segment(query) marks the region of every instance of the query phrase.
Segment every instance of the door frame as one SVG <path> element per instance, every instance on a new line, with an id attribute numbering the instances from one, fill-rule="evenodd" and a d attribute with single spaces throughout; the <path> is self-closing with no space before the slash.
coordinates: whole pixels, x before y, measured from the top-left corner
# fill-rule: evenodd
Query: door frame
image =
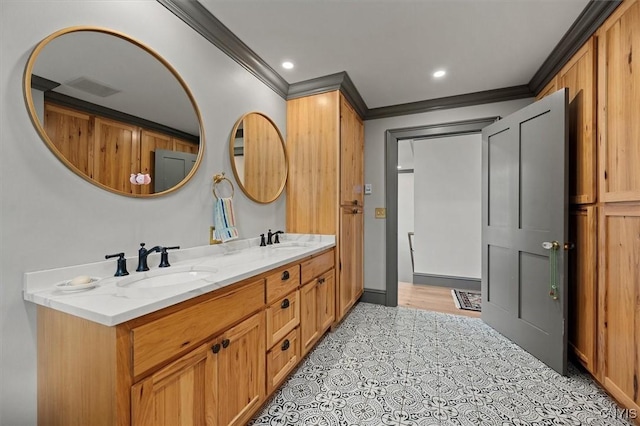
<path id="1" fill-rule="evenodd" d="M 411 127 L 385 130 L 385 194 L 386 216 L 385 226 L 386 246 L 386 283 L 385 306 L 395 307 L 398 303 L 398 267 L 397 263 L 398 249 L 397 239 L 398 223 L 398 141 L 409 139 L 429 139 L 480 133 L 482 129 L 498 120 L 500 116 L 490 117 Z"/>

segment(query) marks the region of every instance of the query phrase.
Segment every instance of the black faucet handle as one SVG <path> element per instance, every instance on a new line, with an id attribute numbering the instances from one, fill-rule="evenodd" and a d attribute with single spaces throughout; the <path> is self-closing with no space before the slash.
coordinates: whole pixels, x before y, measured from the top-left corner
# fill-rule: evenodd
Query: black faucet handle
<path id="1" fill-rule="evenodd" d="M 118 257 L 117 262 L 117 268 L 116 273 L 113 275 L 117 277 L 120 276 L 124 276 L 129 275 L 129 272 L 127 271 L 125 255 L 123 251 L 119 253 L 109 255 L 105 255 L 105 259 L 109 259 L 111 258 Z"/>
<path id="2" fill-rule="evenodd" d="M 265 234 L 260 234 L 261 240 L 260 244 L 261 248 L 262 246 L 266 246 L 265 238 Z"/>
<path id="3" fill-rule="evenodd" d="M 181 248 L 178 246 L 174 246 L 172 247 L 162 247 L 161 252 L 161 260 L 159 266 L 160 267 L 169 267 L 170 265 L 168 259 L 168 250 L 173 250 Z"/>

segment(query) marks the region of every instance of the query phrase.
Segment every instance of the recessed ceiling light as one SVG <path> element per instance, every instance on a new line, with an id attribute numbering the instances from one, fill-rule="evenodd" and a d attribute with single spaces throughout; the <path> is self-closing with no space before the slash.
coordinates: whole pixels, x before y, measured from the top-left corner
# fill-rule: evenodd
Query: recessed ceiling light
<path id="1" fill-rule="evenodd" d="M 294 64 L 293 63 L 289 61 L 286 61 L 282 63 L 282 67 L 286 69 L 292 69 L 294 68 Z"/>
<path id="2" fill-rule="evenodd" d="M 440 78 L 446 75 L 446 71 L 442 70 L 438 70 L 433 73 L 433 77 L 438 78 Z"/>

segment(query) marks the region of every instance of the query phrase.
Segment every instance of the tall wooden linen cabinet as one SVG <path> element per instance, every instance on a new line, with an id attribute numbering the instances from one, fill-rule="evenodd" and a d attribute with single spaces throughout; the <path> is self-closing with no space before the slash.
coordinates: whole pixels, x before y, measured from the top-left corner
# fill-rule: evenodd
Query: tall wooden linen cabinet
<path id="1" fill-rule="evenodd" d="M 363 258 L 364 220 L 363 212 L 364 150 L 364 126 L 362 120 L 339 90 L 295 99 L 287 101 L 287 150 L 289 161 L 289 174 L 287 184 L 287 233 L 312 233 L 336 235 L 336 322 L 341 320 L 362 294 L 364 286 Z"/>
<path id="2" fill-rule="evenodd" d="M 538 96 L 543 97 L 557 89 L 568 87 L 570 98 L 570 201 L 572 205 L 570 220 L 571 237 L 577 246 L 570 255 L 570 343 L 578 360 L 632 415 L 626 416 L 640 423 L 640 53 L 640 0 L 624 0 L 620 5 Z"/>

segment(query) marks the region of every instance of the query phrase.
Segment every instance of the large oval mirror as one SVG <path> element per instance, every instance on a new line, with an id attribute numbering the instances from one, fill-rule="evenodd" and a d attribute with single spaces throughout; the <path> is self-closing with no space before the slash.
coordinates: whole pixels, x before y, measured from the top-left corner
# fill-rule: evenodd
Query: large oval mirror
<path id="1" fill-rule="evenodd" d="M 68 167 L 81 177 L 104 189 L 120 194 L 135 197 L 151 197 L 165 194 L 182 186 L 193 176 L 202 159 L 204 150 L 204 136 L 200 114 L 192 94 L 183 80 L 169 63 L 145 45 L 119 32 L 97 27 L 74 27 L 61 30 L 51 35 L 38 44 L 29 58 L 24 74 L 24 91 L 27 107 L 37 131 L 54 154 Z"/>
<path id="2" fill-rule="evenodd" d="M 286 181 L 288 169 L 285 145 L 281 134 L 274 122 L 267 116 L 258 112 L 251 112 L 242 116 L 236 123 L 232 131 L 230 141 L 230 156 L 234 175 L 242 191 L 251 199 L 259 203 L 265 204 L 275 201 L 283 191 Z"/>

